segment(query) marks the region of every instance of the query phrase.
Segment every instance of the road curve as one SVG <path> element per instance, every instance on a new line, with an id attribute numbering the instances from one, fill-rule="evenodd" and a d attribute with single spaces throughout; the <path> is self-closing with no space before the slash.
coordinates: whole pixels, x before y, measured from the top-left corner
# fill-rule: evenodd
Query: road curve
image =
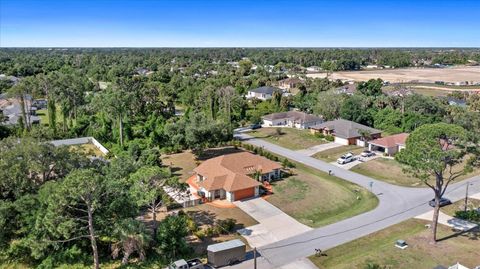
<path id="1" fill-rule="evenodd" d="M 303 155 L 299 153 L 253 137 L 245 133 L 235 132 L 234 137 L 242 141 L 265 149 L 276 154 L 296 161 L 325 172 L 332 171 L 335 176 L 356 184 L 369 190 L 372 183 L 371 191 L 379 198 L 379 205 L 374 209 L 368 212 L 292 237 L 262 247 L 257 250 L 263 256 L 258 262 L 259 268 L 277 268 L 297 260 L 314 254 L 316 249 L 328 249 L 356 239 L 424 213 L 431 209 L 427 203 L 433 196 L 432 191 L 428 188 L 411 188 L 394 185 L 344 169 L 317 159 Z M 445 196 L 454 201 L 462 199 L 465 195 L 465 180 L 449 186 Z M 470 188 L 470 193 L 480 192 L 480 176 L 476 176 L 466 180 L 473 184 Z M 237 268 L 251 268 L 251 260 L 234 267 Z"/>

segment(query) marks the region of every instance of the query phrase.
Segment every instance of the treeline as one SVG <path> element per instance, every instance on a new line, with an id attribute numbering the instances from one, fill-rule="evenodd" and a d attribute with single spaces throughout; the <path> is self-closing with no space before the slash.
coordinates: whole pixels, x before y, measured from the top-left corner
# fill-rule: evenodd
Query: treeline
<path id="1" fill-rule="evenodd" d="M 228 62 L 234 61 L 238 62 L 244 58 L 248 58 L 258 65 L 269 65 L 286 68 L 318 66 L 328 70 L 354 70 L 366 65 L 386 65 L 396 67 L 406 67 L 415 65 L 434 64 L 467 64 L 469 59 L 480 62 L 480 51 L 476 49 L 429 49 L 425 48 L 411 49 L 394 48 L 360 49 L 293 48 L 289 49 L 257 48 L 213 48 L 183 49 L 179 48 L 161 49 L 76 49 L 72 48 L 64 49 L 35 49 L 5 48 L 0 50 L 0 73 L 21 77 L 60 70 L 66 66 L 85 69 L 89 77 L 98 80 L 110 81 L 112 77 L 133 74 L 135 68 L 147 68 L 153 71 L 161 71 L 165 68 L 185 68 L 187 72 L 193 70 L 220 70 L 228 67 Z"/>
<path id="2" fill-rule="evenodd" d="M 191 253 L 185 239 L 187 233 L 187 218 L 181 215 L 168 217 L 158 223 L 154 213 L 171 202 L 159 186 L 167 185 L 180 187 L 177 179 L 171 175 L 170 169 L 150 164 L 142 160 L 136 160 L 126 152 L 109 162 L 101 160 L 89 159 L 82 154 L 67 147 L 58 147 L 32 139 L 8 138 L 0 141 L 0 224 L 0 264 L 22 264 L 37 268 L 54 268 L 64 264 L 94 265 L 98 269 L 100 264 L 118 258 L 125 264 L 133 257 L 143 260 L 151 258 L 158 263 L 164 264 L 177 257 Z M 139 220 L 138 216 L 153 213 L 153 219 L 148 222 Z"/>

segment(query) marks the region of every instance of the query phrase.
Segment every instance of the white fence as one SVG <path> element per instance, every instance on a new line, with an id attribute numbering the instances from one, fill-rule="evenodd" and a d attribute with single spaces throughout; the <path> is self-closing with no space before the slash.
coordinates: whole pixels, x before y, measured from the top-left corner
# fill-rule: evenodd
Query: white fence
<path id="1" fill-rule="evenodd" d="M 94 145 L 104 154 L 107 155 L 109 152 L 107 148 L 106 148 L 99 142 L 93 137 L 83 137 L 79 138 L 67 139 L 59 140 L 55 140 L 48 142 L 50 143 L 57 147 L 60 146 L 67 145 L 65 146 L 78 145 L 91 143 Z"/>

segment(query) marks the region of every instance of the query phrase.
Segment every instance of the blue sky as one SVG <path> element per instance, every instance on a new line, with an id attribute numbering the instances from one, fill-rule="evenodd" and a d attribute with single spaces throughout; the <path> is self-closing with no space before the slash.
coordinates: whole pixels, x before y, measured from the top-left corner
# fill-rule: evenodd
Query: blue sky
<path id="1" fill-rule="evenodd" d="M 480 47 L 480 0 L 458 1 L 427 0 L 395 1 L 311 0 L 283 1 L 255 0 L 206 0 L 202 1 L 184 0 L 129 0 L 0 0 L 0 47 L 212 47 Z"/>

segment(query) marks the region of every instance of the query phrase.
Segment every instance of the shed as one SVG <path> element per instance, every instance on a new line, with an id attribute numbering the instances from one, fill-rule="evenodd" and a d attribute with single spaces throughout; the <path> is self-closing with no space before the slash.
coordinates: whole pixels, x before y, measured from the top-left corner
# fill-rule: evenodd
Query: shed
<path id="1" fill-rule="evenodd" d="M 233 264 L 245 260 L 246 246 L 241 240 L 237 239 L 215 244 L 207 246 L 207 259 L 209 264 L 215 267 L 218 267 Z"/>

